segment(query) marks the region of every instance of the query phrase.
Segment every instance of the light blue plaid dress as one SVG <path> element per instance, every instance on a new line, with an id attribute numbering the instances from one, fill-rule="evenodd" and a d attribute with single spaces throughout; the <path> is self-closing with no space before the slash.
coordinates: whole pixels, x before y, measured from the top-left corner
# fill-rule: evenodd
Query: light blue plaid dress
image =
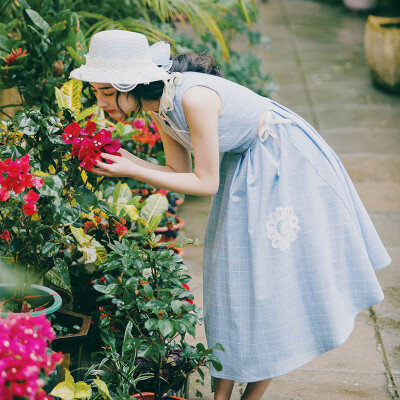
<path id="1" fill-rule="evenodd" d="M 283 375 L 303 365 L 315 357 L 340 345 L 348 338 L 353 329 L 355 316 L 364 308 L 382 301 L 384 296 L 374 271 L 388 265 L 391 261 L 344 167 L 334 152 L 315 130 L 306 121 L 289 109 L 244 87 L 222 78 L 194 72 L 184 72 L 175 79 L 175 95 L 172 109 L 168 111 L 163 122 L 168 134 L 188 149 L 192 149 L 189 129 L 184 115 L 181 99 L 186 90 L 197 85 L 209 87 L 218 93 L 222 101 L 222 112 L 219 119 L 220 184 L 218 192 L 212 199 L 204 246 L 204 310 L 206 337 L 209 347 L 221 342 L 227 351 L 216 353 L 224 365 L 220 373 L 211 366 L 211 376 L 243 382 L 252 382 Z M 261 131 L 257 133 L 257 123 L 264 112 L 267 119 Z"/>

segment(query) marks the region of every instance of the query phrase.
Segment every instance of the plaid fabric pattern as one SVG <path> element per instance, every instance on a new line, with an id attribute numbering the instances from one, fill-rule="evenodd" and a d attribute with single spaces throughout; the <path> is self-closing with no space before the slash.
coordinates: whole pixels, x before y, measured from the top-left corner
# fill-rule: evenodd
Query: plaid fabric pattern
<path id="1" fill-rule="evenodd" d="M 342 344 L 353 330 L 355 316 L 364 308 L 382 301 L 384 296 L 374 271 L 388 265 L 391 261 L 344 167 L 334 152 L 316 131 L 301 117 L 285 107 L 267 98 L 263 98 L 241 86 L 219 77 L 186 71 L 182 85 L 176 87 L 174 109 L 169 112 L 170 123 L 175 129 L 174 133 L 187 148 L 191 148 L 190 135 L 181 104 L 182 96 L 187 89 L 196 85 L 209 87 L 217 92 L 222 99 L 223 109 L 219 120 L 220 172 L 220 188 L 212 200 L 205 238 L 203 267 L 204 275 L 204 311 L 207 342 L 210 347 L 219 341 L 227 351 L 215 353 L 223 363 L 223 370 L 218 372 L 211 366 L 211 376 L 243 382 L 251 382 L 275 377 L 289 372 L 305 364 L 317 356 Z M 283 238 L 295 228 L 296 238 L 290 241 L 290 246 L 274 246 L 267 230 L 267 223 L 271 223 L 272 215 L 275 219 L 273 229 Z M 256 133 L 258 119 L 266 109 L 270 114 L 272 135 L 263 142 Z M 286 210 L 287 216 L 279 214 L 279 219 L 274 213 L 281 209 Z"/>

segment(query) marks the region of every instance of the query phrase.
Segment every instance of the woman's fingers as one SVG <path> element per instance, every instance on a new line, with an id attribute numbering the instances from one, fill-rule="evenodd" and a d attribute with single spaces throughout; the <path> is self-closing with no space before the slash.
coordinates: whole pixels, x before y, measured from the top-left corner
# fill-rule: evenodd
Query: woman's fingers
<path id="1" fill-rule="evenodd" d="M 117 161 L 122 157 L 113 155 L 106 153 L 102 153 L 100 154 L 101 158 L 106 159 L 113 161 Z"/>

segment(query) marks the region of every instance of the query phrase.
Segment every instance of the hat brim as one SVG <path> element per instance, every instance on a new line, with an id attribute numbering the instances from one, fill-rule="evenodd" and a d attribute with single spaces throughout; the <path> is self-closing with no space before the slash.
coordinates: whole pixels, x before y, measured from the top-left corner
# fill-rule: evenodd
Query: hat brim
<path id="1" fill-rule="evenodd" d="M 148 84 L 152 82 L 160 80 L 164 81 L 169 79 L 170 75 L 166 70 L 153 64 L 148 64 L 146 68 L 142 68 L 132 72 L 132 70 L 123 72 L 115 70 L 112 71 L 85 65 L 83 65 L 71 71 L 70 78 L 72 78 L 87 82 L 104 83 L 124 85 L 135 84 Z"/>

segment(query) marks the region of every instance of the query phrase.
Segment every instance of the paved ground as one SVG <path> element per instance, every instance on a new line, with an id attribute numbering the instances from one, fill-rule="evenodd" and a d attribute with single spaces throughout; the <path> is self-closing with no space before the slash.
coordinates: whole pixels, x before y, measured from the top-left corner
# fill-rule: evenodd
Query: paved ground
<path id="1" fill-rule="evenodd" d="M 359 399 L 378 400 L 399 398 L 400 386 L 400 239 L 400 96 L 396 97 L 376 89 L 371 82 L 363 51 L 363 33 L 366 17 L 349 13 L 341 7 L 311 1 L 297 0 L 269 0 L 265 3 L 257 1 L 261 22 L 257 28 L 265 35 L 271 37 L 271 50 L 260 49 L 256 52 L 262 57 L 264 69 L 272 73 L 280 88 L 275 100 L 289 107 L 306 119 L 316 128 L 341 158 L 374 222 L 377 229 L 393 260 L 391 266 L 376 272 L 385 293 L 385 299 L 379 304 L 364 310 L 357 316 L 354 331 L 343 345 L 318 357 L 297 370 L 273 380 L 263 398 L 274 400 L 304 399 L 311 400 L 336 400 Z M 180 237 L 190 235 L 199 238 L 200 247 L 185 246 L 185 261 L 193 278 L 191 286 L 195 294 L 197 304 L 202 306 L 202 245 L 210 198 L 188 197 L 179 214 L 187 221 Z M 211 400 L 212 396 L 208 382 L 203 390 L 204 397 Z M 236 384 L 233 399 L 239 399 L 243 386 Z M 198 329 L 197 339 L 205 342 L 203 326 Z M 237 41 L 237 47 L 247 47 L 243 39 Z M 190 398 L 194 398 L 193 387 Z"/>

